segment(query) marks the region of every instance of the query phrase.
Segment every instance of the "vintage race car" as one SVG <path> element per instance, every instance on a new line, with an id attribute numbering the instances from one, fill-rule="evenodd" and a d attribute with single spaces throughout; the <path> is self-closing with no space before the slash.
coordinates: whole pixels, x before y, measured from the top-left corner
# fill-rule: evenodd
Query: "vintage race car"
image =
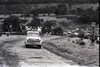
<path id="1" fill-rule="evenodd" d="M 41 37 L 37 34 L 30 34 L 32 35 L 27 35 L 27 37 L 25 39 L 25 45 L 26 47 L 31 46 L 35 46 L 39 48 L 41 48 L 42 42 Z"/>

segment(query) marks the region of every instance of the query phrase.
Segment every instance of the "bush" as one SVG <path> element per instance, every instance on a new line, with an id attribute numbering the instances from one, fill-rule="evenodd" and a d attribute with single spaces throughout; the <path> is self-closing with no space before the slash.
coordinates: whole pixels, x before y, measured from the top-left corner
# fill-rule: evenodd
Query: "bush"
<path id="1" fill-rule="evenodd" d="M 61 27 L 55 27 L 57 28 L 53 29 L 53 34 L 56 35 L 63 35 L 63 31 Z"/>
<path id="2" fill-rule="evenodd" d="M 98 25 L 99 21 L 99 8 L 96 9 L 98 10 L 94 10 L 91 8 L 86 9 L 88 10 L 84 10 L 80 8 L 79 7 L 77 11 L 81 17 L 80 17 L 75 21 L 78 23 L 86 24 L 90 24 L 92 22 L 96 22 Z"/>
<path id="3" fill-rule="evenodd" d="M 32 27 L 38 28 L 36 27 L 40 26 L 40 19 L 34 16 L 32 21 L 30 22 L 32 23 L 28 23 L 27 26 Z"/>
<path id="4" fill-rule="evenodd" d="M 20 24 L 22 20 L 18 19 L 20 18 L 16 16 L 11 16 L 7 18 L 4 20 L 4 23 L 2 27 L 3 27 L 3 31 L 6 32 L 10 31 L 13 30 L 11 31 L 21 32 Z"/>

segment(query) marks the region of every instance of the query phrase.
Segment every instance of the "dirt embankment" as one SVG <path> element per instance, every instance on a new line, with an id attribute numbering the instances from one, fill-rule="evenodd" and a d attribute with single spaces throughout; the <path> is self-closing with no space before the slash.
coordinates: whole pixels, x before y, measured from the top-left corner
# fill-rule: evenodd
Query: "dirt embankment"
<path id="1" fill-rule="evenodd" d="M 92 66 L 90 65 L 94 66 L 98 66 L 99 64 L 99 46 L 98 48 L 99 45 L 94 46 L 90 46 L 88 43 L 84 46 L 80 46 L 79 44 L 75 44 L 71 42 L 70 41 L 68 38 L 65 37 L 63 38 L 52 40 L 47 41 L 43 43 L 43 47 L 49 50 L 54 53 L 56 53 L 56 54 L 68 59 L 70 59 L 76 62 L 81 65 Z"/>

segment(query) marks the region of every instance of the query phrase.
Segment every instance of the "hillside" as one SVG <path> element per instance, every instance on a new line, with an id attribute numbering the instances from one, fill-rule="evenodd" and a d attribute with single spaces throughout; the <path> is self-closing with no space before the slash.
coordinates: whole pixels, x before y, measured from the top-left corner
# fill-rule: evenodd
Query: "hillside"
<path id="1" fill-rule="evenodd" d="M 47 3 L 75 3 L 73 4 L 80 3 L 98 3 L 100 1 L 98 0 L 0 0 L 0 4 L 34 4 Z"/>
<path id="2" fill-rule="evenodd" d="M 17 14 L 23 13 L 27 13 L 31 11 L 33 9 L 37 7 L 39 8 L 43 8 L 49 5 L 49 6 L 53 6 L 51 5 L 56 6 L 57 6 L 56 2 L 55 4 L 20 4 L 6 5 L 0 5 L 0 14 L 9 14 L 16 13 L 14 14 L 18 13 Z M 78 8 L 83 8 L 84 9 L 91 8 L 92 6 L 93 10 L 97 9 L 98 6 L 99 8 L 99 4 L 97 3 L 95 4 L 76 4 L 72 5 L 72 9 L 75 10 Z"/>

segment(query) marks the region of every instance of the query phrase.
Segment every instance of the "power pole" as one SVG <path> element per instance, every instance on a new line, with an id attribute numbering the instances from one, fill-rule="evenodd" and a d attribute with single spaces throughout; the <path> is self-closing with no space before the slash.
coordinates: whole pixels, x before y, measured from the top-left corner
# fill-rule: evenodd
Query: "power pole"
<path id="1" fill-rule="evenodd" d="M 91 39 L 90 37 L 91 41 L 91 45 L 94 45 L 95 39 L 95 32 L 96 22 L 91 22 Z"/>
<path id="2" fill-rule="evenodd" d="M 69 1 L 68 4 L 68 14 L 69 12 L 70 11 L 72 7 L 72 2 L 73 4 L 72 0 L 67 0 Z"/>

